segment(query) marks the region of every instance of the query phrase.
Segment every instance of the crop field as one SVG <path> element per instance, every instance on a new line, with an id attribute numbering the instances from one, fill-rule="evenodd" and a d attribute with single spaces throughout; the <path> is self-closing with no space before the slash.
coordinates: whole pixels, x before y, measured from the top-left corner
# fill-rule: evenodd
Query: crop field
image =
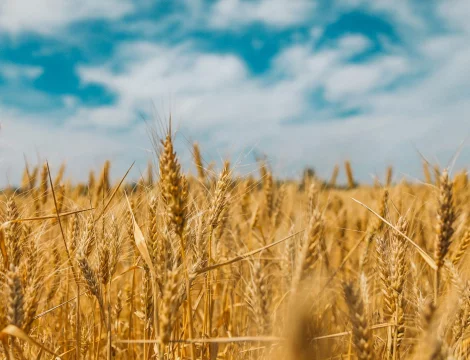
<path id="1" fill-rule="evenodd" d="M 330 179 L 320 179 L 307 170 L 302 178 L 288 180 L 274 176 L 268 163 L 260 160 L 258 173 L 242 177 L 228 161 L 218 168 L 205 162 L 196 143 L 190 151 L 193 157 L 193 168 L 182 169 L 170 130 L 155 141 L 155 159 L 140 180 L 134 184 L 123 173 L 119 179 L 110 180 L 110 161 L 105 163 L 100 174 L 90 172 L 89 181 L 83 185 L 65 177 L 65 167 L 51 173 L 48 162 L 26 167 L 21 187 L 4 189 L 0 195 L 0 300 L 0 358 L 5 359 L 273 359 L 309 360 L 314 359 L 468 359 L 470 350 L 470 293 L 467 249 L 470 245 L 469 192 L 467 172 L 456 172 L 423 162 L 423 177 L 418 181 L 392 181 L 392 167 L 385 178 L 374 185 L 356 183 L 352 162 L 336 166 Z M 338 172 L 346 173 L 347 184 L 338 184 Z"/>

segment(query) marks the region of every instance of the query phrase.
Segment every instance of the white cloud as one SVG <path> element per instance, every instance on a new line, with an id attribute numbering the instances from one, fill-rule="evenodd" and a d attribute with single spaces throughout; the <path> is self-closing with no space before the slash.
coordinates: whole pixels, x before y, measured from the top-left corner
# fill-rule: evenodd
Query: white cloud
<path id="1" fill-rule="evenodd" d="M 310 31 L 309 33 L 311 37 L 314 41 L 316 41 L 321 38 L 321 37 L 323 34 L 323 28 L 319 26 L 314 26 Z"/>
<path id="2" fill-rule="evenodd" d="M 358 35 L 354 34 L 355 35 L 347 35 L 340 38 L 338 42 L 337 46 L 342 49 L 346 52 L 352 55 L 361 52 L 365 50 L 369 47 L 371 43 L 369 39 L 362 35 Z"/>
<path id="3" fill-rule="evenodd" d="M 0 30 L 14 34 L 19 34 L 25 32 L 32 32 L 51 35 L 58 31 L 61 31 L 65 26 L 78 21 L 102 18 L 107 19 L 117 19 L 132 11 L 134 7 L 131 0 L 102 0 L 98 1 L 92 0 L 2 0 L 0 3 Z"/>
<path id="4" fill-rule="evenodd" d="M 324 86 L 332 92 L 341 93 L 340 85 L 329 79 L 337 71 L 346 66 L 344 62 L 348 56 L 363 49 L 366 42 L 359 37 L 348 36 L 337 49 L 326 49 L 320 52 L 315 52 L 304 45 L 295 45 L 282 51 L 274 60 L 272 68 L 266 76 L 257 79 L 250 76 L 243 61 L 237 56 L 205 53 L 198 51 L 189 43 L 176 47 L 168 47 L 147 43 L 129 43 L 122 46 L 117 52 L 116 58 L 108 64 L 96 67 L 83 67 L 78 71 L 84 83 L 98 83 L 118 94 L 119 100 L 117 105 L 83 109 L 68 121 L 77 126 L 96 125 L 122 127 L 134 121 L 136 112 L 148 109 L 152 101 L 158 103 L 165 102 L 170 98 L 175 100 L 174 107 L 181 117 L 191 119 L 191 126 L 198 129 L 223 124 L 233 127 L 244 127 L 255 122 L 261 127 L 275 123 L 297 119 L 300 115 L 310 111 L 306 94 L 310 91 Z M 366 90 L 386 84 L 385 80 L 391 77 L 391 69 L 398 68 L 396 59 L 390 57 L 372 65 L 377 68 L 374 83 L 366 85 Z M 118 72 L 112 71 L 115 63 L 126 63 Z M 352 92 L 354 88 L 342 91 L 346 94 Z M 351 84 L 358 89 L 359 85 L 356 81 Z M 278 76 L 283 80 L 275 80 Z"/>
<path id="5" fill-rule="evenodd" d="M 328 99 L 335 101 L 341 100 L 346 96 L 361 96 L 379 87 L 383 87 L 395 80 L 401 75 L 407 72 L 408 68 L 405 59 L 392 56 L 384 56 L 379 59 L 370 63 L 345 65 L 338 69 L 336 69 L 326 81 L 325 86 L 326 94 Z"/>
<path id="6" fill-rule="evenodd" d="M 16 81 L 24 79 L 33 80 L 38 77 L 43 73 L 43 68 L 39 66 L 18 65 L 11 63 L 0 63 L 0 75 L 10 80 Z"/>
<path id="7" fill-rule="evenodd" d="M 310 17 L 316 6 L 314 1 L 310 0 L 296 0 L 292 1 L 278 0 L 262 0 L 255 2 L 240 0 L 219 0 L 213 7 L 209 19 L 210 23 L 213 27 L 220 28 L 230 28 L 237 27 L 255 22 L 262 22 L 277 27 L 284 27 L 297 24 L 304 21 Z"/>
<path id="8" fill-rule="evenodd" d="M 446 22 L 448 26 L 449 26 L 455 30 L 464 30 L 470 33 L 470 23 L 468 19 L 470 12 L 470 2 L 463 0 L 456 0 L 449 2 L 439 2 L 438 13 L 441 17 L 442 20 Z"/>
<path id="9" fill-rule="evenodd" d="M 339 53 L 333 50 L 323 51 L 312 56 L 312 51 L 308 47 L 299 44 L 286 49 L 275 58 L 273 62 L 274 72 L 278 71 L 282 74 L 288 75 L 295 78 L 303 82 L 319 81 L 324 75 L 327 72 L 328 68 L 339 61 Z"/>
<path id="10" fill-rule="evenodd" d="M 62 100 L 66 108 L 72 109 L 76 107 L 79 103 L 79 101 L 77 97 L 70 95 L 64 95 L 62 98 Z"/>
<path id="11" fill-rule="evenodd" d="M 84 82 L 95 82 L 106 86 L 119 94 L 119 101 L 117 106 L 85 109 L 75 116 L 73 120 L 75 124 L 92 123 L 98 125 L 111 125 L 120 126 L 125 125 L 134 120 L 136 112 L 148 108 L 152 101 L 167 101 L 169 97 L 174 98 L 183 106 L 183 113 L 193 113 L 196 109 L 201 110 L 201 106 L 208 110 L 208 101 L 218 100 L 216 107 L 222 105 L 219 98 L 233 96 L 234 92 L 239 90 L 241 85 L 248 80 L 245 67 L 239 58 L 231 55 L 220 55 L 201 53 L 190 49 L 186 46 L 172 48 L 155 45 L 148 43 L 130 43 L 124 45 L 120 48 L 118 57 L 113 60 L 119 63 L 124 59 L 128 60 L 127 66 L 119 73 L 115 73 L 107 66 L 92 68 L 81 68 L 79 72 Z M 220 122 L 220 114 L 215 114 Z M 231 106 L 226 101 L 224 106 Z M 208 122 L 213 117 L 208 116 Z"/>

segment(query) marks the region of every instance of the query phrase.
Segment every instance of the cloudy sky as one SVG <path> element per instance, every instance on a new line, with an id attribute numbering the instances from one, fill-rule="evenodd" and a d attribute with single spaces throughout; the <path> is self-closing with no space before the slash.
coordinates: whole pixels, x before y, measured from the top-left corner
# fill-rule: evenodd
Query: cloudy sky
<path id="1" fill-rule="evenodd" d="M 310 0 L 100 0 L 0 0 L 0 186 L 20 180 L 25 157 L 33 164 L 46 159 L 57 167 L 63 160 L 68 162 L 67 174 L 85 180 L 89 168 L 98 168 L 106 158 L 112 160 L 114 176 L 122 174 L 133 161 L 138 161 L 133 177 L 143 170 L 151 152 L 148 132 L 153 122 L 165 120 L 172 111 L 182 158 L 187 167 L 191 167 L 189 143 L 199 141 L 207 162 L 227 157 L 253 165 L 255 154 L 266 154 L 275 172 L 288 176 L 298 175 L 304 166 L 311 166 L 327 177 L 335 164 L 350 158 L 357 176 L 366 182 L 376 175 L 383 176 L 386 164 L 394 164 L 396 177 L 421 178 L 421 162 L 418 151 L 431 161 L 446 166 L 461 143 L 465 142 L 457 163 L 459 168 L 469 163 L 470 107 L 470 0 L 427 1 L 357 0 L 320 1 Z"/>

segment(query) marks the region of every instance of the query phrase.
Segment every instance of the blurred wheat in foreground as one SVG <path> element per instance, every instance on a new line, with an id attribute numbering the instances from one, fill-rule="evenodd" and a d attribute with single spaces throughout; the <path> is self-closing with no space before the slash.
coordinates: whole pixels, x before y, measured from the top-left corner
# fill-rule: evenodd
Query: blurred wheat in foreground
<path id="1" fill-rule="evenodd" d="M 48 164 L 26 169 L 21 189 L 5 189 L 1 195 L 0 268 L 0 359 L 334 359 L 468 359 L 470 351 L 470 289 L 467 250 L 470 244 L 469 195 L 466 172 L 453 175 L 434 166 L 432 176 L 427 163 L 423 164 L 425 183 L 393 183 L 391 167 L 382 186 L 362 186 L 354 180 L 352 163 L 345 162 L 346 187 L 336 185 L 340 168 L 335 165 L 330 182 L 323 182 L 308 171 L 300 182 L 276 179 L 265 162 L 260 162 L 260 176 L 236 177 L 227 161 L 218 173 L 204 161 L 199 146 L 194 144 L 194 176 L 184 173 L 174 148 L 171 130 L 154 143 L 157 151 L 155 165 L 150 164 L 146 175 L 135 185 L 124 179 L 114 184 L 109 179 L 110 162 L 104 164 L 101 174 L 90 173 L 88 184 L 71 185 L 64 177 L 65 167 L 51 176 Z"/>

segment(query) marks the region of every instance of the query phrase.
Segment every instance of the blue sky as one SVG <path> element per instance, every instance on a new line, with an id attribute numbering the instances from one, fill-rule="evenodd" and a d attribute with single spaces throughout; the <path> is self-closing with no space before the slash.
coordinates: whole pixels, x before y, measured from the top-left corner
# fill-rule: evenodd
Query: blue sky
<path id="1" fill-rule="evenodd" d="M 3 0 L 0 5 L 0 184 L 18 183 L 25 157 L 33 164 L 47 159 L 57 167 L 66 160 L 69 175 L 85 180 L 89 168 L 98 168 L 105 159 L 111 159 L 116 177 L 136 159 L 135 177 L 143 170 L 152 150 L 148 138 L 149 122 L 165 118 L 172 112 L 184 165 L 191 167 L 189 142 L 198 141 L 208 162 L 226 157 L 242 161 L 239 169 L 254 162 L 253 154 L 266 154 L 275 172 L 288 176 L 298 175 L 304 166 L 313 166 L 321 175 L 328 176 L 335 164 L 350 159 L 359 178 L 368 182 L 375 175 L 383 176 L 386 164 L 394 164 L 397 177 L 420 177 L 421 164 L 417 149 L 433 162 L 446 166 L 460 145 L 470 134 L 470 21 L 470 2 L 462 0 L 440 1 L 339 0 L 334 2 L 309 0 L 159 0 Z M 457 164 L 464 167 L 470 159 L 470 151 L 465 144 Z"/>

